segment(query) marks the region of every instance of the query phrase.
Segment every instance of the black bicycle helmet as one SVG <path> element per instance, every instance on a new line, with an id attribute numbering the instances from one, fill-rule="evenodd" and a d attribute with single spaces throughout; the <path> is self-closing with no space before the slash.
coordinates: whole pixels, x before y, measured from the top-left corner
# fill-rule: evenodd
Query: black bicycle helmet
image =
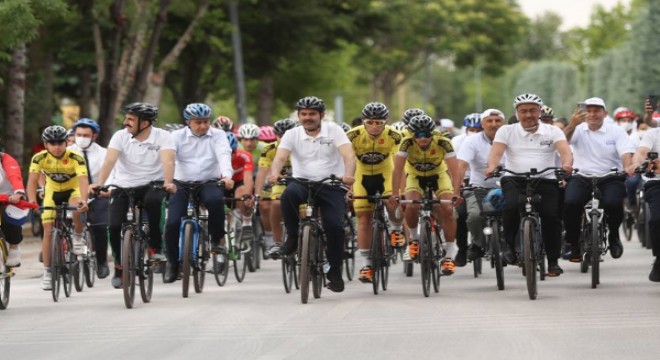
<path id="1" fill-rule="evenodd" d="M 157 120 L 158 114 L 158 108 L 152 104 L 136 102 L 128 105 L 124 108 L 125 114 L 131 114 L 137 116 L 141 120 L 145 120 L 153 122 Z"/>
<path id="2" fill-rule="evenodd" d="M 53 125 L 48 127 L 43 131 L 42 136 L 42 140 L 46 142 L 59 142 L 66 141 L 68 136 L 67 131 L 64 127 L 57 125 Z"/>
<path id="3" fill-rule="evenodd" d="M 422 131 L 433 131 L 435 127 L 435 123 L 431 117 L 427 115 L 418 115 L 412 118 L 411 118 L 408 124 L 408 128 L 412 133 L 416 133 Z"/>
<path id="4" fill-rule="evenodd" d="M 297 101 L 296 108 L 297 110 L 304 109 L 313 109 L 317 110 L 322 113 L 324 113 L 326 108 L 324 102 L 320 99 L 314 96 L 309 96 L 301 99 Z"/>
<path id="5" fill-rule="evenodd" d="M 412 118 L 419 115 L 425 115 L 425 113 L 422 109 L 416 108 L 410 108 L 405 111 L 402 117 L 401 121 L 402 121 L 407 125 Z"/>
<path id="6" fill-rule="evenodd" d="M 388 118 L 389 112 L 388 108 L 383 104 L 379 102 L 373 102 L 366 104 L 362 111 L 363 118 L 370 119 L 375 119 L 384 120 Z"/>

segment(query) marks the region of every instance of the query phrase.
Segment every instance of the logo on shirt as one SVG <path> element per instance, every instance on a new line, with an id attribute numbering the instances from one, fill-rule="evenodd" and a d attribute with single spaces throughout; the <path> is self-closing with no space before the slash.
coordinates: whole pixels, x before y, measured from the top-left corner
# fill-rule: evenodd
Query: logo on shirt
<path id="1" fill-rule="evenodd" d="M 148 145 L 147 146 L 147 150 L 152 151 L 158 151 L 162 148 L 161 147 L 160 145 L 150 144 Z"/>
<path id="2" fill-rule="evenodd" d="M 542 146 L 546 146 L 550 147 L 553 143 L 554 142 L 550 139 L 546 139 L 548 140 L 540 140 L 539 144 Z"/>
<path id="3" fill-rule="evenodd" d="M 330 146 L 330 145 L 334 144 L 334 140 L 332 139 L 321 139 L 320 142 L 321 145 L 326 145 Z"/>
<path id="4" fill-rule="evenodd" d="M 436 168 L 436 164 L 432 163 L 421 162 L 413 165 L 415 169 L 419 171 L 424 172 L 432 170 Z"/>
<path id="5" fill-rule="evenodd" d="M 386 155 L 381 153 L 375 152 L 371 152 L 359 155 L 358 154 L 358 158 L 363 164 L 373 165 L 381 163 L 388 156 Z"/>
<path id="6" fill-rule="evenodd" d="M 606 143 L 606 145 L 614 145 L 617 143 L 613 140 L 607 140 Z"/>

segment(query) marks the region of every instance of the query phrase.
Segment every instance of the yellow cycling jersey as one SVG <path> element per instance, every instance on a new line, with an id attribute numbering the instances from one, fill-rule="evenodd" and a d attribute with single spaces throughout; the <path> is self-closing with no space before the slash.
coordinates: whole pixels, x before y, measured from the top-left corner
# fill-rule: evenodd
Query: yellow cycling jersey
<path id="1" fill-rule="evenodd" d="M 374 139 L 368 133 L 364 125 L 360 125 L 347 132 L 347 135 L 352 144 L 357 160 L 357 171 L 367 174 L 380 173 L 387 171 L 392 171 L 393 165 L 393 157 L 402 141 L 403 137 L 399 132 L 385 124 L 385 129 Z"/>
<path id="2" fill-rule="evenodd" d="M 270 168 L 274 160 L 277 149 L 279 142 L 273 142 L 264 146 L 260 155 L 258 162 L 258 167 Z M 285 176 L 290 176 L 292 173 L 292 167 L 290 157 L 285 161 L 284 167 L 283 165 L 280 175 Z"/>
<path id="3" fill-rule="evenodd" d="M 416 144 L 413 136 L 409 136 L 403 139 L 397 155 L 406 157 L 406 173 L 413 174 L 419 176 L 426 176 L 443 172 L 443 166 L 446 155 L 455 153 L 450 140 L 437 131 L 433 131 L 432 140 L 427 149 L 423 150 Z"/>
<path id="4" fill-rule="evenodd" d="M 406 129 L 405 129 L 401 132 L 403 136 L 403 138 L 412 137 L 413 137 L 413 135 L 407 127 Z M 443 172 L 449 171 L 448 170 L 446 163 L 443 161 L 441 165 L 440 171 Z M 449 138 L 449 133 L 445 131 L 439 133 L 446 138 Z"/>
<path id="5" fill-rule="evenodd" d="M 29 168 L 29 173 L 43 173 L 46 178 L 46 182 L 45 187 L 50 190 L 55 191 L 64 191 L 74 189 L 78 189 L 78 185 L 77 176 L 87 176 L 87 169 L 83 156 L 74 151 L 67 149 L 61 158 L 57 158 L 53 156 L 46 150 L 41 151 L 33 156 Z"/>

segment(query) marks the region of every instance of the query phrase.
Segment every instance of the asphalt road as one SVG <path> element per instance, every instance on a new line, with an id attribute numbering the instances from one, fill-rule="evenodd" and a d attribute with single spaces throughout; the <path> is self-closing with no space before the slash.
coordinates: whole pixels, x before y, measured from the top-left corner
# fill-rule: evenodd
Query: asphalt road
<path id="1" fill-rule="evenodd" d="M 389 290 L 374 296 L 370 285 L 347 281 L 345 292 L 337 294 L 324 289 L 321 299 L 310 298 L 309 304 L 301 304 L 298 290 L 286 295 L 283 289 L 279 262 L 267 261 L 257 273 L 248 273 L 244 282 L 239 284 L 231 273 L 225 287 L 218 287 L 212 277 L 207 277 L 204 293 L 181 297 L 181 282 L 166 285 L 157 277 L 151 303 L 144 304 L 138 298 L 133 309 L 125 309 L 121 291 L 112 288 L 109 279 L 97 280 L 96 286 L 54 303 L 49 292 L 40 290 L 41 264 L 37 262 L 39 243 L 28 238 L 23 248 L 23 263 L 12 283 L 9 309 L 0 312 L 0 352 L 5 359 L 183 359 L 409 359 L 446 358 L 453 359 L 658 359 L 660 355 L 660 285 L 647 281 L 652 257 L 636 240 L 626 244 L 622 259 L 614 260 L 607 256 L 601 268 L 601 284 L 597 290 L 590 287 L 590 275 L 580 273 L 577 265 L 562 261 L 565 274 L 539 283 L 539 297 L 534 302 L 528 299 L 525 282 L 518 268 L 506 268 L 506 290 L 497 291 L 493 269 L 485 268 L 481 277 L 474 279 L 470 264 L 452 276 L 442 278 L 440 293 L 423 298 L 417 267 L 414 278 L 404 277 L 401 262 L 391 269 Z"/>

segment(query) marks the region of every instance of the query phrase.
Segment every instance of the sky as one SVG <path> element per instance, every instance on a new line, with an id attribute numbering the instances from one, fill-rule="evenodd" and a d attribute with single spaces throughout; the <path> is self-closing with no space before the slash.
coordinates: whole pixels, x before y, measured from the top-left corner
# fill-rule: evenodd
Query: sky
<path id="1" fill-rule="evenodd" d="M 563 19 L 561 30 L 567 30 L 577 26 L 582 27 L 586 27 L 589 23 L 590 18 L 594 5 L 599 4 L 609 9 L 620 2 L 629 7 L 631 0 L 518 0 L 522 10 L 529 17 L 533 19 L 537 16 L 542 14 L 547 11 L 552 11 L 560 15 Z"/>

